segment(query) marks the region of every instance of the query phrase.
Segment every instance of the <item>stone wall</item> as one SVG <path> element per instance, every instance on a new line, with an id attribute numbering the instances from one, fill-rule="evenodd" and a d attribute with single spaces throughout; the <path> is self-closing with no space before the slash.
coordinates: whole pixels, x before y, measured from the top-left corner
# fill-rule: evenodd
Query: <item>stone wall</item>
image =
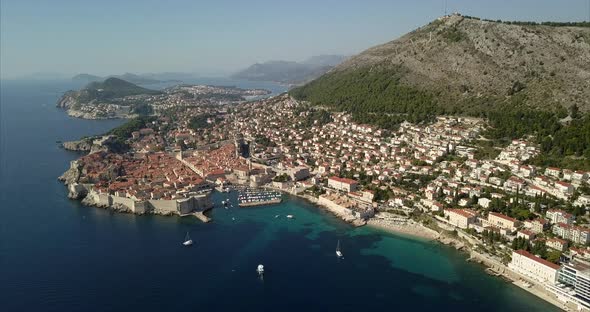
<path id="1" fill-rule="evenodd" d="M 111 196 L 111 206 L 117 207 L 126 208 L 130 211 L 135 213 L 136 209 L 135 205 L 136 201 L 132 199 L 124 197 L 116 196 Z"/>
<path id="2" fill-rule="evenodd" d="M 153 209 L 155 213 L 162 213 L 167 214 L 174 213 L 178 213 L 177 205 L 177 201 L 175 200 L 148 200 L 149 206 Z"/>
<path id="3" fill-rule="evenodd" d="M 91 185 L 85 185 L 74 183 L 68 185 L 68 189 L 77 190 L 77 194 L 85 191 L 84 196 L 77 196 L 76 199 L 83 199 L 83 204 L 114 209 L 139 214 L 149 213 L 162 214 L 188 214 L 194 212 L 202 212 L 213 207 L 209 194 L 199 194 L 193 195 L 185 199 L 161 200 L 140 200 L 119 196 L 96 192 Z"/>
<path id="4" fill-rule="evenodd" d="M 179 200 L 177 201 L 178 209 L 179 214 L 185 214 L 193 212 L 203 211 L 213 207 L 213 205 L 210 200 L 209 195 L 205 194 L 195 195 L 190 197 L 186 199 Z"/>
<path id="5" fill-rule="evenodd" d="M 324 206 L 334 213 L 338 215 L 345 216 L 352 216 L 352 210 L 349 209 L 339 205 L 328 199 L 322 196 L 320 196 L 317 203 Z"/>

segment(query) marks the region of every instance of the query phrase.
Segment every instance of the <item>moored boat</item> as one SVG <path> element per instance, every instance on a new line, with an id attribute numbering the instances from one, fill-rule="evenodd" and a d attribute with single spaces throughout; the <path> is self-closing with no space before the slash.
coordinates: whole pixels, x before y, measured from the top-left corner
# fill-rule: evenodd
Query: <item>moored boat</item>
<path id="1" fill-rule="evenodd" d="M 193 243 L 192 239 L 191 239 L 189 234 L 187 231 L 184 242 L 182 244 L 185 246 L 191 246 Z"/>

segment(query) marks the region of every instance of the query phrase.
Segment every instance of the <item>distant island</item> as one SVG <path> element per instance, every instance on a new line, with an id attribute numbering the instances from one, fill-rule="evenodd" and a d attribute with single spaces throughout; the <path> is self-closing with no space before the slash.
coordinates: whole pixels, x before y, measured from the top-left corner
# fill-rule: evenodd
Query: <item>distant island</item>
<path id="1" fill-rule="evenodd" d="M 91 82 L 98 82 L 103 81 L 109 78 L 116 78 L 124 80 L 135 84 L 144 85 L 154 84 L 166 82 L 183 82 L 178 79 L 163 79 L 163 80 L 155 78 L 158 75 L 154 74 L 150 74 L 140 75 L 130 73 L 126 73 L 122 75 L 112 75 L 105 77 L 98 76 L 84 73 L 72 77 L 72 80 L 77 81 L 88 83 Z"/>
<path id="2" fill-rule="evenodd" d="M 257 63 L 252 65 L 247 68 L 232 75 L 232 78 L 256 81 L 270 81 L 284 84 L 293 85 L 303 84 L 316 78 L 327 72 L 332 68 L 347 58 L 345 56 L 337 55 L 321 55 L 312 57 L 303 62 L 285 61 L 270 61 L 262 63 Z"/>
<path id="3" fill-rule="evenodd" d="M 258 89 L 248 90 L 232 87 L 206 86 L 180 85 L 168 88 L 162 91 L 148 89 L 118 78 L 111 77 L 101 82 L 91 82 L 81 89 L 68 91 L 57 101 L 57 106 L 66 110 L 70 116 L 87 119 L 130 118 L 155 114 L 159 106 L 164 106 L 169 103 L 185 102 L 189 105 L 209 104 L 214 97 L 215 102 L 230 103 L 246 101 L 256 97 L 268 95 L 271 91 Z"/>

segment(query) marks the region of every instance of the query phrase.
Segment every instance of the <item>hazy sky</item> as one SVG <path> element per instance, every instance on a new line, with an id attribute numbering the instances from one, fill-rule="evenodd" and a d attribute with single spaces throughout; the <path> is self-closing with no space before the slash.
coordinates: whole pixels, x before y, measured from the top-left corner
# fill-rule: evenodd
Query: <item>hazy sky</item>
<path id="1" fill-rule="evenodd" d="M 82 72 L 102 75 L 129 72 L 138 73 L 172 71 L 194 72 L 206 74 L 231 72 L 256 62 L 271 60 L 302 60 L 312 55 L 327 54 L 355 54 L 375 44 L 389 41 L 442 15 L 445 0 L 357 0 L 273 0 L 211 0 L 176 1 L 84 0 L 0 0 L 0 78 L 12 78 L 33 73 L 50 73 L 73 74 Z M 457 11 L 463 14 L 503 20 L 568 21 L 589 20 L 590 0 L 447 0 L 449 12 Z"/>

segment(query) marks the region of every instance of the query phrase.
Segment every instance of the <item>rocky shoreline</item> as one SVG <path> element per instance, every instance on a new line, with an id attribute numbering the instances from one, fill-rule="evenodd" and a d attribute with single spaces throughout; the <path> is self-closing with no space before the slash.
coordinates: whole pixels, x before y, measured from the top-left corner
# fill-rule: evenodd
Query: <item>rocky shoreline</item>
<path id="1" fill-rule="evenodd" d="M 86 138 L 81 140 L 73 141 L 68 141 L 61 143 L 61 146 L 65 149 L 71 151 L 84 152 L 88 153 L 91 151 L 93 143 L 92 142 L 93 138 Z"/>
<path id="2" fill-rule="evenodd" d="M 356 226 L 366 225 L 392 234 L 406 236 L 421 240 L 436 241 L 445 245 L 452 246 L 459 251 L 465 252 L 468 257 L 466 261 L 475 262 L 483 265 L 488 274 L 501 277 L 511 283 L 560 308 L 565 309 L 564 304 L 555 299 L 553 294 L 537 283 L 511 270 L 504 264 L 489 255 L 477 252 L 472 248 L 472 244 L 466 239 L 459 236 L 450 235 L 444 231 L 439 232 L 411 220 L 405 223 L 394 223 L 374 218 L 364 222 L 358 222 L 327 206 L 321 204 L 316 197 L 281 190 L 311 203 L 320 209 L 330 212 L 344 221 Z M 118 203 L 107 205 L 95 201 L 92 196 L 88 196 L 89 190 L 84 186 L 73 181 L 79 176 L 79 169 L 76 161 L 72 161 L 71 168 L 58 178 L 67 185 L 69 190 L 68 197 L 77 200 L 81 200 L 82 205 L 105 209 L 119 213 L 127 213 L 141 215 L 147 214 L 167 216 L 176 215 L 172 212 L 156 210 L 137 212 L 122 204 Z M 204 222 L 210 221 L 209 217 L 200 218 Z"/>
<path id="3" fill-rule="evenodd" d="M 124 195 L 97 192 L 93 187 L 93 184 L 85 184 L 80 181 L 84 167 L 80 160 L 74 160 L 70 162 L 70 168 L 57 179 L 63 182 L 66 186 L 68 190 L 68 198 L 80 201 L 83 205 L 110 210 L 115 212 L 142 215 L 147 214 L 168 216 L 173 215 L 186 216 L 193 215 L 207 223 L 210 219 L 202 214 L 214 207 L 210 199 L 210 193 L 200 193 L 190 194 L 186 198 L 178 199 L 144 199 L 130 198 Z M 114 166 L 108 173 L 112 179 L 117 178 L 120 167 Z M 86 145 L 79 146 L 73 143 L 68 148 L 72 148 L 87 149 Z"/>
<path id="4" fill-rule="evenodd" d="M 89 137 L 74 141 L 69 141 L 61 143 L 61 147 L 67 150 L 71 151 L 82 152 L 88 154 L 92 154 L 98 152 L 116 152 L 120 148 L 116 146 L 116 137 L 110 135 L 101 136 Z"/>

